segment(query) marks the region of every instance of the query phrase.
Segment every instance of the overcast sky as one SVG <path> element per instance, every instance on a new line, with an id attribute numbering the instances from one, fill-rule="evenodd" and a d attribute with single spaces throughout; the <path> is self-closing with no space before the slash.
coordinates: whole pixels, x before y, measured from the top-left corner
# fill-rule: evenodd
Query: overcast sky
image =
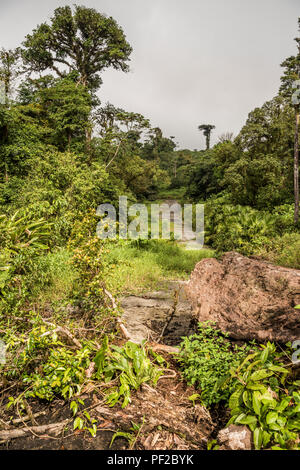
<path id="1" fill-rule="evenodd" d="M 31 32 L 34 27 L 50 18 L 55 7 L 77 3 L 90 7 L 115 18 L 122 27 L 133 50 L 131 58 L 131 71 L 127 73 L 109 70 L 104 73 L 100 96 L 103 103 L 108 101 L 129 111 L 139 112 L 151 120 L 152 125 L 161 127 L 166 136 L 175 135 L 180 148 L 205 148 L 205 141 L 197 129 L 198 124 L 207 123 L 216 125 L 213 141 L 224 132 L 238 133 L 250 111 L 273 97 L 278 91 L 281 72 L 280 63 L 287 57 L 296 53 L 296 45 L 293 39 L 297 34 L 297 19 L 300 15 L 300 0 L 80 0 L 64 1 L 50 0 L 0 0 L 0 47 L 13 48 L 19 45 L 27 33 Z"/>

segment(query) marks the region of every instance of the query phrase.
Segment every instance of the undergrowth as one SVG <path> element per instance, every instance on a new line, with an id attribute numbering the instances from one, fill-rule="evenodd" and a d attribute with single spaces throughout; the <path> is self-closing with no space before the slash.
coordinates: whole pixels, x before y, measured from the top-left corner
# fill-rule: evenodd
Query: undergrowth
<path id="1" fill-rule="evenodd" d="M 227 424 L 245 425 L 249 427 L 253 434 L 253 441 L 255 449 L 300 449 L 300 381 L 293 363 L 291 359 L 292 351 L 290 342 L 284 349 L 269 342 L 265 345 L 245 344 L 241 346 L 232 346 L 227 337 L 215 328 L 213 324 L 205 323 L 199 324 L 199 333 L 183 339 L 177 359 L 182 371 L 182 375 L 189 385 L 194 385 L 200 392 L 190 397 L 194 402 L 198 399 L 205 405 L 209 407 L 216 404 L 220 404 L 230 409 L 231 418 Z"/>

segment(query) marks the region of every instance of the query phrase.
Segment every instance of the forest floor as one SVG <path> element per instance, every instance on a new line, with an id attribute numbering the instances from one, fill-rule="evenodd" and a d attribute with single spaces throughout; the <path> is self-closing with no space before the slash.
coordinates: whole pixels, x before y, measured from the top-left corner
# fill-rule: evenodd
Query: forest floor
<path id="1" fill-rule="evenodd" d="M 165 281 L 161 286 L 161 290 L 122 297 L 120 301 L 124 313 L 122 319 L 133 341 L 139 342 L 144 340 L 168 362 L 168 369 L 155 388 L 144 385 L 139 391 L 132 393 L 132 402 L 123 410 L 119 404 L 111 408 L 105 404 L 103 391 L 98 383 L 90 383 L 82 392 L 79 398 L 84 401 L 84 407 L 97 424 L 97 435 L 93 438 L 87 430 L 73 430 L 73 416 L 68 402 L 57 398 L 50 403 L 36 399 L 28 400 L 28 409 L 26 415 L 8 410 L 0 403 L 0 449 L 19 450 L 27 449 L 74 450 L 108 450 L 113 436 L 116 432 L 127 433 L 127 438 L 119 437 L 112 443 L 111 450 L 131 449 L 181 450 L 194 449 L 203 450 L 207 448 L 208 437 L 212 439 L 228 420 L 226 409 L 212 410 L 211 416 L 206 416 L 203 408 L 192 404 L 188 397 L 197 392 L 182 380 L 176 361 L 172 358 L 182 337 L 193 333 L 196 328 L 193 324 L 191 308 L 184 294 L 185 281 Z M 7 394 L 2 394 L 2 403 L 6 402 L 11 392 L 7 389 Z M 138 433 L 132 431 L 133 422 L 140 427 Z M 10 439 L 1 439 L 6 431 Z M 120 345 L 125 342 L 121 340 Z"/>
<path id="2" fill-rule="evenodd" d="M 11 386 L 2 392 L 0 407 L 0 449 L 10 449 L 21 450 L 26 449 L 107 450 L 128 449 L 158 449 L 165 450 L 194 449 L 206 449 L 208 441 L 216 436 L 217 431 L 224 427 L 228 419 L 227 412 L 223 408 L 212 410 L 210 416 L 203 407 L 193 404 L 188 398 L 197 391 L 192 387 L 187 386 L 181 377 L 178 365 L 173 357 L 183 337 L 195 333 L 196 326 L 193 322 L 191 307 L 184 293 L 184 287 L 187 281 L 162 277 L 155 285 L 154 291 L 152 283 L 144 285 L 141 291 L 132 290 L 121 295 L 118 299 L 123 312 L 122 319 L 132 341 L 139 343 L 145 339 L 148 345 L 160 354 L 168 364 L 167 370 L 159 380 L 155 389 L 145 384 L 138 391 L 131 394 L 131 403 L 124 409 L 118 404 L 112 408 L 105 404 L 105 389 L 97 382 L 91 381 L 76 398 L 82 400 L 84 408 L 96 422 L 97 430 L 96 436 L 92 437 L 87 429 L 73 429 L 74 418 L 68 401 L 57 398 L 50 403 L 45 400 L 27 399 L 27 409 L 20 414 L 17 409 L 7 409 L 5 405 L 12 393 Z M 124 433 L 111 444 L 114 433 Z M 118 339 L 119 346 L 125 343 L 125 339 Z M 186 252 L 186 258 L 198 255 Z M 177 201 L 169 200 L 164 202 L 171 204 Z M 133 422 L 136 427 L 133 431 Z M 136 269 L 134 264 L 131 269 Z"/>

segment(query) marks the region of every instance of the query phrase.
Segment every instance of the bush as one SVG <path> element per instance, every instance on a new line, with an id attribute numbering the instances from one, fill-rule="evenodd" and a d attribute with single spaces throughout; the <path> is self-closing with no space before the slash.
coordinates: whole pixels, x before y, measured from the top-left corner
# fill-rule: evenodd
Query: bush
<path id="1" fill-rule="evenodd" d="M 270 261 L 276 264 L 296 269 L 300 269 L 300 233 L 287 233 L 285 235 L 273 238 L 270 240 L 266 241 L 261 249 L 257 251 L 257 254 Z"/>
<path id="2" fill-rule="evenodd" d="M 161 365 L 165 363 L 164 359 L 153 351 L 152 354 L 155 360 L 151 361 L 144 344 L 139 345 L 129 341 L 122 347 L 114 345 L 109 346 L 108 339 L 105 335 L 101 348 L 95 356 L 94 361 L 97 368 L 96 377 L 101 380 L 103 380 L 107 383 L 117 379 L 117 385 L 109 389 L 106 398 L 106 402 L 112 407 L 122 399 L 122 408 L 126 407 L 131 401 L 131 390 L 138 390 L 143 383 L 150 383 L 155 386 L 158 380 L 163 374 L 163 368 L 159 368 L 155 363 L 157 363 Z"/>
<path id="3" fill-rule="evenodd" d="M 17 310 L 30 294 L 29 280 L 33 265 L 42 254 L 47 252 L 50 238 L 50 231 L 51 225 L 45 219 L 33 220 L 25 215 L 21 215 L 18 211 L 11 216 L 7 215 L 0 215 L 0 298 L 1 308 L 6 311 Z"/>
<path id="4" fill-rule="evenodd" d="M 287 205 L 278 206 L 271 212 L 260 211 L 247 206 L 232 205 L 228 203 L 226 197 L 220 197 L 209 201 L 205 207 L 205 242 L 210 245 L 219 252 L 236 250 L 245 255 L 250 255 L 255 254 L 264 247 L 268 245 L 269 240 L 279 235 L 281 236 L 288 232 L 295 230 L 293 218 L 293 205 Z"/>
<path id="5" fill-rule="evenodd" d="M 300 381 L 294 380 L 290 369 L 285 367 L 285 361 L 289 356 L 288 351 L 278 351 L 274 344 L 268 342 L 266 346 L 262 346 L 262 351 L 257 351 L 250 355 L 236 367 L 232 367 L 230 383 L 233 383 L 234 391 L 229 400 L 229 406 L 232 416 L 228 424 L 232 423 L 249 426 L 253 433 L 253 439 L 256 450 L 263 448 L 299 449 L 300 413 L 300 396 L 299 389 Z"/>
<path id="6" fill-rule="evenodd" d="M 249 346 L 240 347 L 236 346 L 232 348 L 231 344 L 227 339 L 227 335 L 214 328 L 212 323 L 207 322 L 203 323 L 199 323 L 199 331 L 197 334 L 184 338 L 180 346 L 180 352 L 176 357 L 181 369 L 183 377 L 189 385 L 193 385 L 200 390 L 200 397 L 203 404 L 207 406 L 215 404 L 223 401 L 227 401 L 233 390 L 233 386 L 229 384 L 222 385 L 227 379 L 231 369 L 239 364 L 242 359 L 245 358 L 250 348 Z"/>

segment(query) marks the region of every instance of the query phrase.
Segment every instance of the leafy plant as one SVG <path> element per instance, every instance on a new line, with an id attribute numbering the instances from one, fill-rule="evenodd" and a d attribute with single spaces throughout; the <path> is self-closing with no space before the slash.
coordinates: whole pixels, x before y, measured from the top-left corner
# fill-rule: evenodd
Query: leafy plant
<path id="1" fill-rule="evenodd" d="M 25 386 L 24 395 L 25 398 L 36 397 L 51 401 L 57 396 L 63 397 L 66 401 L 79 393 L 82 385 L 86 381 L 86 376 L 85 372 L 89 365 L 93 347 L 92 343 L 87 341 L 81 348 L 74 351 L 67 347 L 59 340 L 55 329 L 48 330 L 44 325 L 34 327 L 28 335 L 23 334 L 15 335 L 10 334 L 7 340 L 7 355 L 9 359 L 4 367 L 4 374 L 9 379 L 18 377 Z"/>
<path id="2" fill-rule="evenodd" d="M 56 395 L 61 396 L 66 399 L 71 397 L 79 393 L 86 378 L 85 371 L 90 362 L 89 357 L 91 351 L 87 348 L 83 348 L 74 353 L 63 346 L 59 348 L 50 350 L 48 361 L 41 366 L 41 371 L 28 375 L 23 378 L 23 382 L 30 387 L 30 391 L 27 392 L 26 396 L 34 396 L 51 401 Z"/>
<path id="3" fill-rule="evenodd" d="M 163 374 L 163 370 L 153 363 L 148 356 L 144 344 L 139 345 L 129 341 L 122 347 L 113 345 L 109 346 L 108 337 L 105 335 L 101 348 L 96 355 L 94 361 L 97 368 L 96 378 L 104 380 L 107 384 L 116 378 L 119 384 L 111 388 L 108 392 L 106 397 L 106 401 L 110 406 L 114 406 L 122 398 L 122 408 L 126 407 L 131 402 L 131 390 L 138 390 L 141 385 L 146 382 L 156 385 L 159 378 Z M 159 356 L 161 362 L 164 359 Z M 158 362 L 157 357 L 154 361 Z"/>
<path id="4" fill-rule="evenodd" d="M 79 429 L 78 430 L 84 429 L 82 430 L 88 430 L 92 437 L 96 437 L 97 429 L 97 420 L 91 417 L 87 410 L 83 410 L 81 413 L 81 416 L 76 416 L 79 408 L 79 404 L 84 405 L 84 401 L 80 399 L 76 400 L 78 401 L 72 401 L 70 405 L 70 409 L 75 417 L 73 425 L 73 430 Z"/>
<path id="5" fill-rule="evenodd" d="M 249 346 L 240 347 L 236 346 L 232 348 L 231 344 L 227 339 L 227 335 L 214 328 L 212 322 L 206 322 L 204 323 L 199 323 L 199 330 L 197 334 L 184 338 L 180 346 L 180 351 L 176 358 L 180 365 L 183 377 L 189 385 L 193 385 L 200 390 L 199 394 L 202 402 L 206 405 L 211 405 L 228 399 L 232 391 L 232 387 L 223 384 L 227 379 L 230 369 L 239 363 L 246 355 L 250 348 Z"/>
<path id="6" fill-rule="evenodd" d="M 206 205 L 206 225 L 205 242 L 220 252 L 237 249 L 242 253 L 247 255 L 252 254 L 258 249 L 267 241 L 268 237 L 275 236 L 275 216 L 267 212 L 259 211 L 247 206 L 234 205 L 223 203 L 222 198 L 210 200 Z"/>
<path id="7" fill-rule="evenodd" d="M 253 433 L 254 445 L 256 449 L 267 448 L 275 448 L 290 449 L 299 448 L 300 414 L 300 404 L 299 381 L 293 381 L 290 376 L 290 369 L 283 366 L 284 352 L 277 352 L 275 344 L 268 342 L 266 346 L 262 345 L 262 351 L 257 351 L 248 355 L 238 366 L 231 369 L 231 377 L 234 381 L 234 391 L 230 397 L 229 404 L 232 416 L 229 423 L 248 425 Z"/>

